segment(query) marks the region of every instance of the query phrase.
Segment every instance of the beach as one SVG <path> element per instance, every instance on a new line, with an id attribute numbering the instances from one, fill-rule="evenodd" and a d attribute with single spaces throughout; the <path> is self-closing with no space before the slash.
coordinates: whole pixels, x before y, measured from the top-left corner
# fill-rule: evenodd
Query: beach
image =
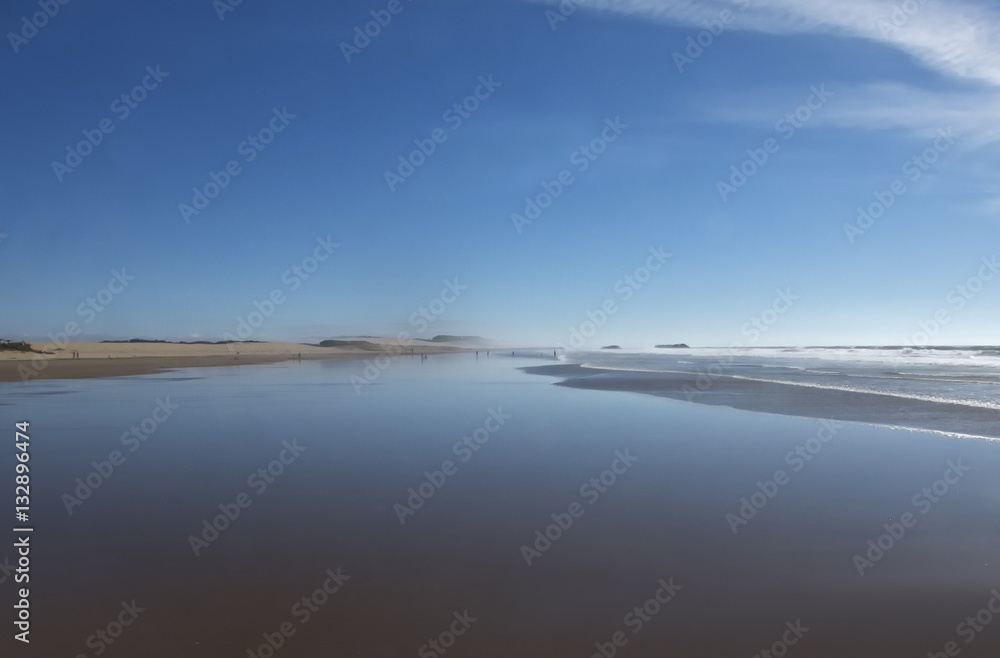
<path id="1" fill-rule="evenodd" d="M 57 344 L 35 343 L 32 347 L 46 353 L 0 351 L 0 382 L 27 381 L 37 379 L 70 379 L 139 375 L 180 368 L 228 366 L 278 362 L 293 359 L 358 358 L 381 354 L 433 354 L 463 350 L 460 346 L 424 340 L 412 340 L 402 343 L 396 339 L 365 337 L 344 340 L 368 345 L 323 347 L 293 343 L 271 342 L 253 342 L 218 344 L 135 342 L 68 342 Z"/>
<path id="2" fill-rule="evenodd" d="M 1000 500 L 1000 455 L 992 441 L 734 409 L 623 392 L 556 387 L 561 378 L 522 372 L 539 360 L 463 353 L 399 359 L 359 392 L 350 383 L 365 368 L 362 360 L 322 359 L 180 370 L 142 376 L 0 384 L 6 421 L 30 420 L 34 454 L 34 601 L 39 655 L 91 655 L 103 629 L 131 604 L 143 610 L 107 651 L 155 658 L 232 656 L 431 655 L 448 643 L 448 655 L 562 657 L 686 655 L 751 657 L 765 651 L 820 658 L 922 656 L 958 641 L 965 656 L 991 656 L 1000 648 L 999 628 L 984 626 L 968 645 L 955 627 L 988 605 L 1000 580 L 995 513 Z"/>

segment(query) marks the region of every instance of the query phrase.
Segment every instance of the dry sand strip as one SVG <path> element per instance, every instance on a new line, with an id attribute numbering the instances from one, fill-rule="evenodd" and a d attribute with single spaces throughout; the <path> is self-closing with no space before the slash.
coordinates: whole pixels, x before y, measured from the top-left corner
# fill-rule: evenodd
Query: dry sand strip
<path id="1" fill-rule="evenodd" d="M 148 374 L 180 368 L 246 365 L 277 362 L 299 358 L 305 359 L 362 358 L 384 353 L 423 354 L 469 351 L 453 345 L 415 340 L 401 347 L 394 339 L 366 338 L 370 346 L 322 347 L 291 343 L 260 342 L 223 345 L 156 343 L 108 343 L 70 342 L 55 348 L 51 344 L 33 343 L 33 348 L 52 353 L 41 354 L 30 352 L 0 351 L 0 383 L 36 379 L 70 379 Z M 25 372 L 34 373 L 27 377 L 23 376 Z"/>

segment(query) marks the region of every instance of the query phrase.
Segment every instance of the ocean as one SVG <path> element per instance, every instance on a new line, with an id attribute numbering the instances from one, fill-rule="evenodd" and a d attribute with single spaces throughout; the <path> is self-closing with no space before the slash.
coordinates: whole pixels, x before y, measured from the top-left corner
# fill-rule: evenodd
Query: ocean
<path id="1" fill-rule="evenodd" d="M 579 367 L 539 370 L 568 376 L 565 386 L 639 391 L 693 402 L 790 415 L 856 421 L 981 438 L 1000 438 L 1000 397 L 1000 347 L 840 347 L 624 350 L 570 353 L 563 360 Z"/>

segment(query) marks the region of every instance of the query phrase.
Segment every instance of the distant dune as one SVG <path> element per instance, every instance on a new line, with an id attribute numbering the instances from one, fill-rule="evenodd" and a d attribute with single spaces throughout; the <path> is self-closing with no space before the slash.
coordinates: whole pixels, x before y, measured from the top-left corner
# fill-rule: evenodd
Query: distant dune
<path id="1" fill-rule="evenodd" d="M 371 338 L 367 341 L 347 340 L 324 341 L 327 346 L 292 343 L 268 342 L 178 343 L 137 339 L 127 341 L 48 343 L 38 342 L 30 346 L 37 351 L 0 350 L 0 381 L 102 377 L 153 373 L 173 368 L 242 365 L 283 361 L 294 359 L 358 358 L 385 351 L 391 354 L 399 353 L 397 340 L 393 338 Z M 406 344 L 407 352 L 431 354 L 464 350 L 463 346 L 415 339 Z"/>
<path id="2" fill-rule="evenodd" d="M 479 346 L 490 346 L 494 342 L 479 336 L 465 336 L 443 335 L 436 335 L 430 341 L 437 343 L 448 343 L 468 345 Z"/>

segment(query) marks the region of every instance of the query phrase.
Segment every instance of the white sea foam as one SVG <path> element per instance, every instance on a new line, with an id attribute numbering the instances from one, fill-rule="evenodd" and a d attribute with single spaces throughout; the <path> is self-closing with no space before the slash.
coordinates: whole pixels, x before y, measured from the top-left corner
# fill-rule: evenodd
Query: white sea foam
<path id="1" fill-rule="evenodd" d="M 631 356 L 646 355 L 662 357 L 689 357 L 715 358 L 729 360 L 741 357 L 747 357 L 774 360 L 811 360 L 895 364 L 900 366 L 913 365 L 938 366 L 967 366 L 1000 369 L 1000 347 L 972 348 L 959 346 L 927 348 L 911 347 L 795 347 L 788 348 L 772 347 L 710 348 L 674 348 L 666 349 L 644 348 L 631 348 L 612 351 L 571 353 L 571 356 L 593 356 L 599 353 L 601 361 L 619 356 Z"/>

